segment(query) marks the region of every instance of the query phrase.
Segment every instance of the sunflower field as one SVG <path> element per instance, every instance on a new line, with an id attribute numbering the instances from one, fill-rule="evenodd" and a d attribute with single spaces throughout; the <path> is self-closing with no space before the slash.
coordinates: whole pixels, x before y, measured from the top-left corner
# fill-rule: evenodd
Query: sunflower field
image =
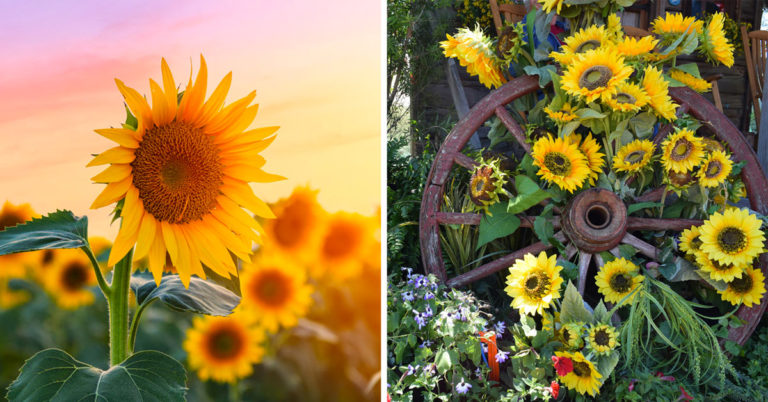
<path id="1" fill-rule="evenodd" d="M 365 215 L 343 211 L 329 212 L 317 201 L 318 190 L 307 186 L 296 187 L 290 195 L 270 205 L 256 196 L 248 183 L 270 183 L 284 178 L 261 170 L 267 161 L 259 154 L 273 142 L 278 127 L 249 128 L 256 116 L 255 92 L 225 106 L 224 102 L 233 77 L 226 75 L 206 100 L 207 66 L 201 55 L 199 72 L 187 85 L 178 86 L 167 63 L 162 59 L 160 84 L 150 78 L 151 97 L 146 97 L 117 79 L 116 84 L 126 103 L 127 119 L 116 127 L 97 129 L 95 133 L 114 141 L 114 146 L 94 156 L 87 166 L 103 168 L 92 180 L 104 186 L 91 208 L 111 208 L 120 229 L 114 240 L 89 235 L 88 220 L 61 209 L 41 216 L 29 204 L 6 201 L 0 212 L 0 383 L 10 401 L 75 400 L 233 400 L 326 400 L 355 401 L 380 399 L 380 322 L 378 314 L 380 303 L 380 213 Z"/>
<path id="2" fill-rule="evenodd" d="M 492 92 L 456 124 L 437 153 L 425 185 L 419 219 L 424 271 L 410 267 L 390 267 L 387 300 L 387 393 L 392 400 L 767 400 L 768 391 L 761 377 L 747 371 L 743 345 L 757 328 L 764 308 L 768 212 L 760 187 L 768 184 L 751 150 L 731 123 L 721 123 L 716 109 L 698 94 L 710 91 L 712 85 L 701 77 L 696 63 L 678 64 L 678 57 L 693 55 L 712 63 L 732 67 L 735 47 L 725 38 L 723 13 L 716 13 L 704 21 L 672 12 L 654 19 L 648 34 L 625 33 L 619 13 L 634 0 L 540 0 L 520 23 L 506 23 L 498 38 L 491 38 L 479 27 L 461 27 L 440 43 L 446 57 L 455 59 Z M 471 137 L 483 131 L 482 150 L 467 146 Z M 565 32 L 554 31 L 555 21 Z"/>

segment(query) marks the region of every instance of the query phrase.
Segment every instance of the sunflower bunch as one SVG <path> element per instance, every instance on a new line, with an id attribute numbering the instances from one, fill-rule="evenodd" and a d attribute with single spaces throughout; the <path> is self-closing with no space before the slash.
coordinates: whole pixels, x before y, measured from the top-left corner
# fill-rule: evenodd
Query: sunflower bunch
<path id="1" fill-rule="evenodd" d="M 446 34 L 447 40 L 440 43 L 446 57 L 450 57 L 458 59 L 461 66 L 466 67 L 469 74 L 477 77 L 487 88 L 500 87 L 506 80 L 502 72 L 503 61 L 497 56 L 493 42 L 489 37 L 485 35 L 478 24 L 473 31 L 468 28 L 460 28 L 457 34 L 453 36 Z"/>
<path id="2" fill-rule="evenodd" d="M 522 47 L 528 43 L 524 38 L 524 28 L 523 24 L 506 24 L 499 35 L 496 41 L 496 46 L 497 56 L 505 61 L 507 66 L 513 62 L 517 62 L 520 55 L 528 52 Z"/>
<path id="3" fill-rule="evenodd" d="M 569 21 L 570 26 L 580 28 L 596 24 L 602 24 L 610 21 L 610 16 L 624 8 L 633 5 L 636 0 L 575 1 L 563 0 L 539 0 L 543 10 L 547 13 L 555 13 Z"/>

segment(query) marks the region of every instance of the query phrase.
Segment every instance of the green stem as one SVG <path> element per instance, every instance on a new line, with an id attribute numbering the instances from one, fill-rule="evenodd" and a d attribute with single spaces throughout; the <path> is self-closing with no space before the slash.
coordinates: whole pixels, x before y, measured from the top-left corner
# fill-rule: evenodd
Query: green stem
<path id="1" fill-rule="evenodd" d="M 108 299 L 111 292 L 111 290 L 109 286 L 105 280 L 102 273 L 98 262 L 89 245 L 87 245 L 80 248 L 86 253 L 89 258 L 91 262 L 94 269 L 98 284 L 104 296 Z"/>
<path id="2" fill-rule="evenodd" d="M 110 292 L 108 299 L 109 310 L 110 362 L 111 366 L 119 364 L 125 360 L 129 355 L 128 342 L 129 337 L 128 326 L 128 317 L 129 285 L 131 274 L 133 251 L 131 249 L 126 256 L 115 265 Z"/>
<path id="3" fill-rule="evenodd" d="M 239 381 L 235 381 L 235 382 L 229 384 L 229 400 L 233 402 L 240 402 L 241 400 L 240 392 L 239 387 Z"/>
<path id="4" fill-rule="evenodd" d="M 129 351 L 132 353 L 135 347 L 135 341 L 137 333 L 138 327 L 142 314 L 147 307 L 156 299 L 153 299 L 148 302 L 139 306 L 135 314 L 130 326 Z"/>

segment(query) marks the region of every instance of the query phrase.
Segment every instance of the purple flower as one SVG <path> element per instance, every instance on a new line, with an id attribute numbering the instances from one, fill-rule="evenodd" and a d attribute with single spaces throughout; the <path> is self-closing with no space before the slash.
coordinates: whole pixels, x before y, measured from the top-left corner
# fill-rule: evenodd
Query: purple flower
<path id="1" fill-rule="evenodd" d="M 401 270 L 407 272 L 407 278 L 410 278 L 412 273 L 413 269 L 409 267 L 402 267 Z"/>
<path id="2" fill-rule="evenodd" d="M 428 318 L 434 316 L 433 311 L 430 306 L 427 306 L 424 313 L 422 313 L 422 315 L 424 318 Z"/>
<path id="3" fill-rule="evenodd" d="M 494 328 L 497 334 L 497 337 L 501 337 L 504 333 L 506 329 L 506 325 L 504 321 L 498 321 L 494 326 Z"/>
<path id="4" fill-rule="evenodd" d="M 435 373 L 435 365 L 433 364 L 429 364 L 424 367 L 424 373 L 431 375 Z"/>
<path id="5" fill-rule="evenodd" d="M 422 316 L 422 314 L 415 310 L 414 311 L 414 319 L 418 325 L 419 330 L 420 329 L 425 326 L 426 326 L 426 318 Z"/>
<path id="6" fill-rule="evenodd" d="M 408 365 L 408 369 L 406 373 L 406 376 L 413 375 L 415 372 L 419 367 L 419 365 L 418 365 L 414 367 L 410 364 Z"/>
<path id="7" fill-rule="evenodd" d="M 428 300 L 436 298 L 435 297 L 435 295 L 431 292 L 426 292 L 426 294 L 424 296 L 424 300 Z"/>
<path id="8" fill-rule="evenodd" d="M 475 371 L 475 374 L 478 379 L 482 379 L 482 372 L 480 368 L 478 366 Z"/>
<path id="9" fill-rule="evenodd" d="M 419 347 L 420 348 L 430 347 L 432 344 L 433 343 L 429 340 L 425 340 Z"/>
<path id="10" fill-rule="evenodd" d="M 472 386 L 469 384 L 464 382 L 464 378 L 463 377 L 461 382 L 455 386 L 456 392 L 460 394 L 466 394 Z"/>
<path id="11" fill-rule="evenodd" d="M 401 293 L 403 302 L 404 301 L 413 301 L 415 298 L 412 292 L 410 291 L 406 291 Z"/>
<path id="12" fill-rule="evenodd" d="M 508 359 L 509 353 L 510 352 L 506 352 L 499 350 L 496 355 L 495 357 L 497 362 L 499 363 L 503 363 L 504 362 Z"/>
<path id="13" fill-rule="evenodd" d="M 426 288 L 429 284 L 429 282 L 425 276 L 419 276 L 416 280 L 415 284 L 415 288 L 425 287 Z"/>

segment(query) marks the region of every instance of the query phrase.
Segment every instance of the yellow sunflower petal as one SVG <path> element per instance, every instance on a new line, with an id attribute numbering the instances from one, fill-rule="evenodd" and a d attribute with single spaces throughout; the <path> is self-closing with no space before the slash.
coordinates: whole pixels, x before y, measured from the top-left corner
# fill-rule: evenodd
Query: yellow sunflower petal
<path id="1" fill-rule="evenodd" d="M 86 166 L 87 167 L 95 166 L 112 163 L 115 164 L 127 164 L 133 161 L 135 158 L 134 150 L 118 146 L 120 147 L 115 147 L 101 153 L 94 157 Z"/>
<path id="2" fill-rule="evenodd" d="M 126 148 L 138 148 L 139 142 L 136 137 L 136 132 L 132 130 L 121 128 L 109 128 L 107 129 L 101 129 L 93 130 L 97 133 L 113 141 Z"/>

